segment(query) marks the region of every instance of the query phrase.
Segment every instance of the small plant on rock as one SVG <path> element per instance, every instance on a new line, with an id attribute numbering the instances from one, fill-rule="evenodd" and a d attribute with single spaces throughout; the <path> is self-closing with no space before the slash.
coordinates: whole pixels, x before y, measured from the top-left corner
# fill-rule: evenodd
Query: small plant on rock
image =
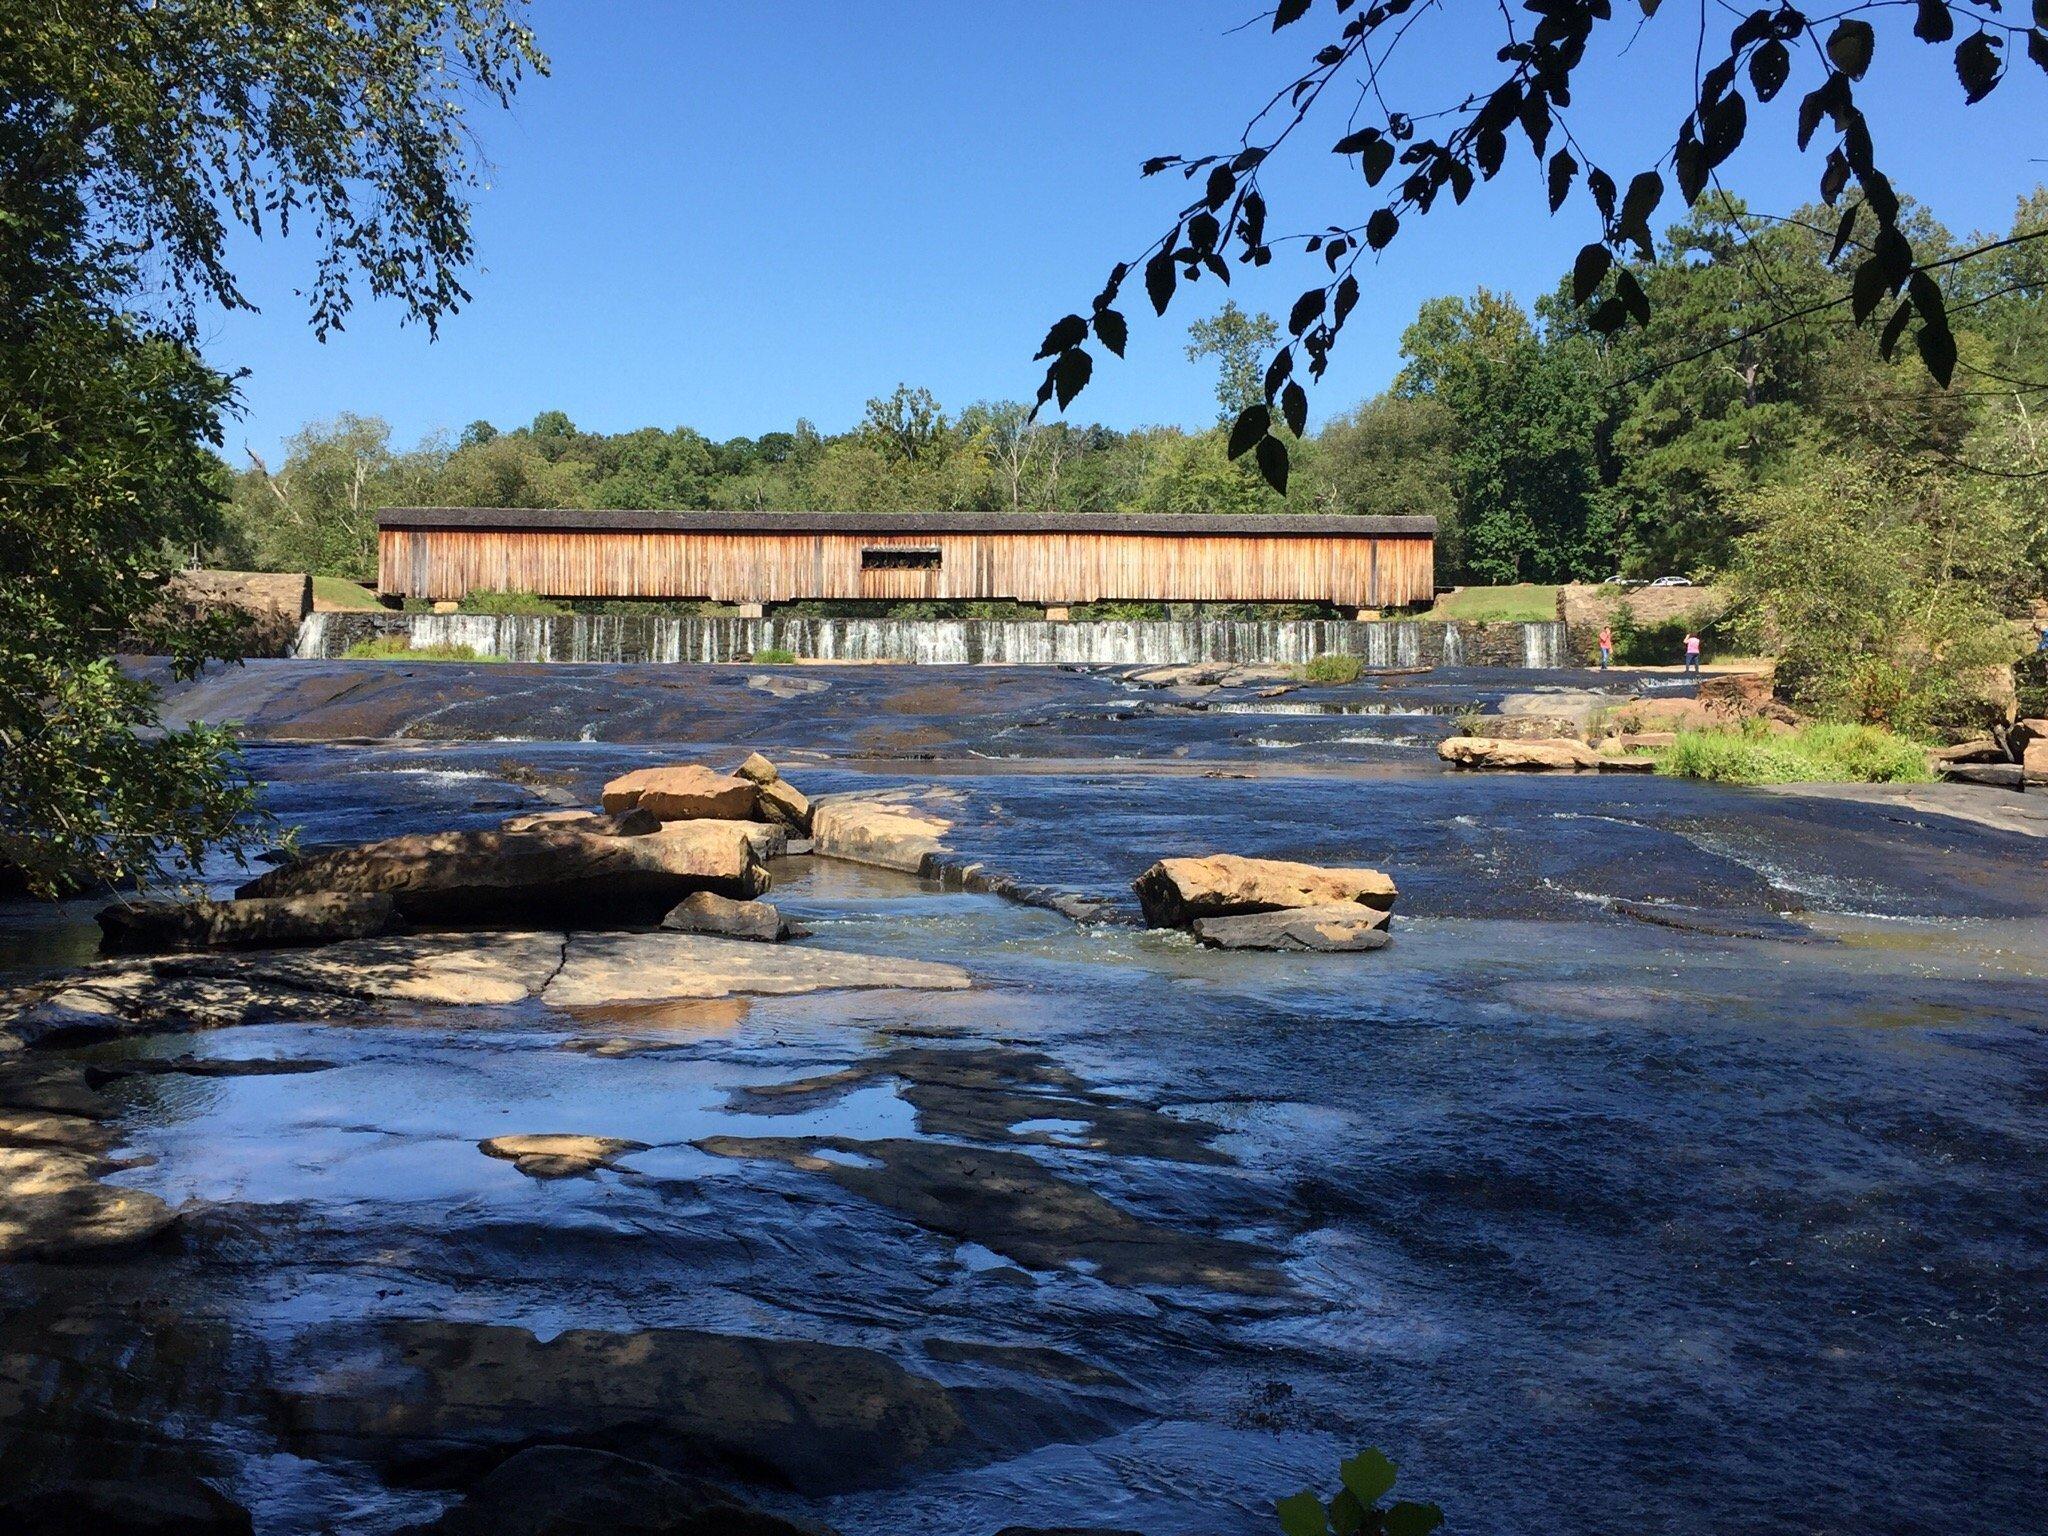
<path id="1" fill-rule="evenodd" d="M 1363 663 L 1357 656 L 1345 654 L 1326 654 L 1311 659 L 1303 669 L 1303 677 L 1308 683 L 1342 685 L 1357 681 L 1363 670 Z"/>
<path id="2" fill-rule="evenodd" d="M 1379 1501 L 1391 1491 L 1397 1476 L 1396 1466 L 1377 1449 L 1368 1449 L 1340 1464 L 1339 1473 L 1342 1489 L 1326 1503 L 1312 1490 L 1305 1490 L 1277 1502 L 1276 1511 L 1283 1536 L 1428 1536 L 1444 1522 L 1441 1509 L 1434 1504 L 1400 1499 L 1382 1507 Z"/>
<path id="3" fill-rule="evenodd" d="M 798 659 L 795 653 L 783 648 L 769 647 L 753 652 L 749 658 L 751 664 L 794 664 Z"/>

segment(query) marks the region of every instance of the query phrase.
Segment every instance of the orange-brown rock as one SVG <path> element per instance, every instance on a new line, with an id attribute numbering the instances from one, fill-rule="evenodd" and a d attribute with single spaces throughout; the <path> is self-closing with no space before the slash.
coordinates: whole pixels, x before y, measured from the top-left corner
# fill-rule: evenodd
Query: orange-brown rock
<path id="1" fill-rule="evenodd" d="M 717 772 L 701 765 L 689 764 L 638 769 L 606 784 L 601 794 L 604 811 L 616 815 L 639 807 L 665 822 L 701 818 L 747 819 L 755 813 L 758 788 L 752 781 Z"/>
<path id="2" fill-rule="evenodd" d="M 1184 927 L 1199 919 L 1288 909 L 1357 904 L 1383 911 L 1390 909 L 1397 893 L 1394 881 L 1380 871 L 1363 868 L 1327 868 L 1292 862 L 1220 854 L 1201 857 L 1163 859 L 1149 867 L 1133 884 L 1150 927 Z"/>

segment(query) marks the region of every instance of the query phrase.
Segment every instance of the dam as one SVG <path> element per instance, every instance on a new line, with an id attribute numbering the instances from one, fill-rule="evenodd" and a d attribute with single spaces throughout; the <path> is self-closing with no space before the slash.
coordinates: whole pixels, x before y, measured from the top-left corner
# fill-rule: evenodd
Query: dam
<path id="1" fill-rule="evenodd" d="M 457 647 L 518 662 L 708 663 L 743 662 L 763 653 L 782 652 L 807 661 L 1026 666 L 1209 663 L 1298 665 L 1323 655 L 1356 656 L 1369 668 L 1486 666 L 1551 669 L 1567 665 L 1566 627 L 1556 622 L 1482 624 L 1432 621 L 1240 620 L 1093 621 L 1083 622 L 780 617 L 742 618 L 615 614 L 547 616 L 340 612 L 311 614 L 301 625 L 293 653 L 302 657 L 336 659 L 358 642 L 401 636 L 414 648 Z"/>

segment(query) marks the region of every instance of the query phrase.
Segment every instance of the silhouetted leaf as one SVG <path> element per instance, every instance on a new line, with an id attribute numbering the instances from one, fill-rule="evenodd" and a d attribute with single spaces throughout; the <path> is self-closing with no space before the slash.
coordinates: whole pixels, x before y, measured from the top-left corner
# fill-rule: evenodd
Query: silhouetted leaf
<path id="1" fill-rule="evenodd" d="M 1323 313 L 1325 302 L 1325 289 L 1313 288 L 1302 293 L 1291 308 L 1288 322 L 1290 333 L 1298 336 Z"/>
<path id="2" fill-rule="evenodd" d="M 1304 435 L 1308 408 L 1306 394 L 1299 381 L 1288 381 L 1281 394 L 1282 415 L 1290 431 L 1298 438 Z"/>
<path id="3" fill-rule="evenodd" d="M 1125 319 L 1117 310 L 1105 308 L 1096 312 L 1093 323 L 1096 336 L 1108 350 L 1120 358 L 1124 355 L 1127 338 L 1127 327 Z"/>
<path id="4" fill-rule="evenodd" d="M 1710 166 L 1717 166 L 1724 162 L 1743 139 L 1746 129 L 1746 99 L 1739 93 L 1731 93 L 1722 97 L 1706 115 L 1703 126 L 1702 139 Z"/>
<path id="5" fill-rule="evenodd" d="M 1475 148 L 1475 158 L 1483 176 L 1490 180 L 1498 171 L 1506 153 L 1506 139 L 1504 134 L 1496 130 L 1489 130 L 1478 135 Z"/>
<path id="6" fill-rule="evenodd" d="M 1846 157 L 1838 150 L 1830 152 L 1820 183 L 1820 191 L 1823 201 L 1832 207 L 1846 185 L 1850 174 L 1850 168 Z"/>
<path id="7" fill-rule="evenodd" d="M 1957 74 L 1964 87 L 1967 102 L 1973 104 L 1989 94 L 1998 82 L 2002 67 L 2000 44 L 1988 33 L 1980 31 L 1957 47 L 1955 59 Z"/>
<path id="8" fill-rule="evenodd" d="M 1333 313 L 1333 325 L 1341 327 L 1358 300 L 1360 291 L 1356 276 L 1347 273 L 1340 281 L 1337 287 Z"/>
<path id="9" fill-rule="evenodd" d="M 1377 185 L 1394 161 L 1396 152 L 1392 141 L 1385 138 L 1380 138 L 1367 145 L 1361 153 L 1363 171 L 1369 185 Z"/>
<path id="10" fill-rule="evenodd" d="M 1587 189 L 1594 198 L 1604 220 L 1612 221 L 1615 211 L 1616 187 L 1611 177 L 1602 170 L 1595 168 L 1588 172 L 1586 179 Z"/>
<path id="11" fill-rule="evenodd" d="M 1548 169 L 1548 198 L 1550 211 L 1554 213 L 1559 209 L 1568 193 L 1573 178 L 1578 168 L 1575 160 L 1563 149 L 1551 157 Z"/>
<path id="12" fill-rule="evenodd" d="M 1328 1514 L 1330 1530 L 1337 1536 L 1358 1536 L 1365 1526 L 1367 1513 L 1365 1509 L 1348 1489 L 1342 1489 L 1331 1500 Z"/>
<path id="13" fill-rule="evenodd" d="M 1850 240 L 1861 212 L 1861 204 L 1853 203 L 1842 213 L 1828 259 L 1831 264 L 1838 259 Z"/>
<path id="14" fill-rule="evenodd" d="M 1170 254 L 1162 250 L 1148 261 L 1145 270 L 1145 283 L 1148 295 L 1157 314 L 1164 315 L 1176 287 L 1176 270 Z"/>
<path id="15" fill-rule="evenodd" d="M 1907 323 L 1913 312 L 1913 307 L 1910 302 L 1900 302 L 1879 337 L 1879 354 L 1887 361 L 1891 360 Z"/>
<path id="16" fill-rule="evenodd" d="M 1606 246 L 1596 242 L 1583 247 L 1574 262 L 1572 286 L 1574 302 L 1583 306 L 1612 266 L 1612 254 Z"/>
<path id="17" fill-rule="evenodd" d="M 1647 260 L 1653 253 L 1653 240 L 1647 219 L 1660 203 L 1665 186 L 1660 174 L 1652 170 L 1643 172 L 1633 178 L 1625 195 L 1616 225 L 1616 234 L 1623 239 L 1633 238 Z"/>
<path id="18" fill-rule="evenodd" d="M 1377 128 L 1368 127 L 1347 134 L 1333 146 L 1333 153 L 1347 155 L 1361 152 L 1369 145 L 1382 139 L 1383 135 Z"/>
<path id="19" fill-rule="evenodd" d="M 1214 249 L 1221 236 L 1220 222 L 1211 214 L 1205 211 L 1195 214 L 1187 220 L 1186 230 L 1189 246 L 1198 253 L 1206 253 Z"/>
<path id="20" fill-rule="evenodd" d="M 1852 279 L 1852 313 L 1858 324 L 1867 319 L 1890 290 L 1881 262 L 1874 254 L 1858 265 Z"/>
<path id="21" fill-rule="evenodd" d="M 1785 83 L 1790 73 L 1790 59 L 1788 50 L 1780 40 L 1772 39 L 1758 47 L 1750 57 L 1749 72 L 1752 85 L 1760 102 L 1770 102 Z"/>
<path id="22" fill-rule="evenodd" d="M 2048 30 L 2043 30 L 2048 24 L 2037 23 L 2037 29 L 2028 34 L 2028 55 L 2043 71 L 2048 71 Z"/>
<path id="23" fill-rule="evenodd" d="M 1618 330 L 1627 319 L 1627 311 L 1618 299 L 1611 297 L 1602 301 L 1590 314 L 1587 321 L 1589 328 L 1604 336 Z"/>
<path id="24" fill-rule="evenodd" d="M 1694 205 L 1704 190 L 1709 174 L 1708 156 L 1704 146 L 1695 138 L 1683 138 L 1674 148 L 1674 168 L 1681 197 L 1688 207 Z"/>
<path id="25" fill-rule="evenodd" d="M 1914 35 L 1925 42 L 1932 43 L 1944 42 L 1953 36 L 1954 24 L 1948 5 L 1942 0 L 1918 0 L 1918 12 L 1914 28 Z"/>
<path id="26" fill-rule="evenodd" d="M 1283 381 L 1292 373 L 1292 348 L 1282 348 L 1269 363 L 1264 380 L 1264 392 L 1269 402 L 1275 394 Z"/>
<path id="27" fill-rule="evenodd" d="M 1368 220 L 1366 232 L 1367 243 L 1374 250 L 1383 249 L 1398 232 L 1399 220 L 1389 209 L 1382 208 L 1374 211 Z"/>
<path id="28" fill-rule="evenodd" d="M 1264 403 L 1255 403 L 1241 411 L 1232 429 L 1228 444 L 1228 456 L 1233 460 L 1239 458 L 1270 432 L 1271 416 L 1269 408 Z"/>
<path id="29" fill-rule="evenodd" d="M 1837 24 L 1826 43 L 1827 55 L 1836 68 L 1851 79 L 1860 79 L 1869 67 L 1874 50 L 1874 31 L 1870 24 L 1861 20 L 1847 19 Z"/>
<path id="30" fill-rule="evenodd" d="M 1256 461 L 1260 474 L 1276 493 L 1285 496 L 1289 477 L 1289 454 L 1283 443 L 1277 437 L 1267 436 L 1259 441 L 1256 448 Z"/>
<path id="31" fill-rule="evenodd" d="M 1356 1496 L 1362 1505 L 1369 1508 L 1394 1487 L 1397 1474 L 1394 1464 L 1380 1451 L 1370 1448 L 1339 1464 L 1339 1475 L 1344 1487 Z"/>
<path id="32" fill-rule="evenodd" d="M 1401 1500 L 1389 1507 L 1384 1517 L 1383 1528 L 1387 1536 L 1430 1536 L 1443 1522 L 1443 1513 L 1435 1504 Z"/>
<path id="33" fill-rule="evenodd" d="M 1946 321 L 1938 324 L 1931 322 L 1923 323 L 1916 333 L 1916 344 L 1925 365 L 1938 384 L 1945 388 L 1949 386 L 1957 359 L 1957 347 Z"/>
<path id="34" fill-rule="evenodd" d="M 1618 269 L 1615 273 L 1615 294 L 1626 310 L 1639 324 L 1647 324 L 1651 313 L 1649 301 L 1636 278 L 1627 269 Z"/>
<path id="35" fill-rule="evenodd" d="M 1275 10 L 1271 30 L 1277 31 L 1297 20 L 1308 11 L 1312 0 L 1280 0 Z"/>
<path id="36" fill-rule="evenodd" d="M 1062 411 L 1085 386 L 1092 373 L 1092 357 L 1084 350 L 1073 348 L 1062 353 L 1054 364 L 1053 371 L 1057 402 Z"/>
<path id="37" fill-rule="evenodd" d="M 1087 324 L 1079 315 L 1070 314 L 1056 321 L 1047 334 L 1035 359 L 1047 358 L 1073 347 L 1085 340 L 1087 333 Z"/>
<path id="38" fill-rule="evenodd" d="M 1275 1509 L 1283 1536 L 1328 1536 L 1328 1526 L 1322 1501 L 1312 1492 L 1305 1490 L 1276 1503 Z"/>
<path id="39" fill-rule="evenodd" d="M 1212 169 L 1206 184 L 1205 201 L 1211 210 L 1221 209 L 1234 193 L 1236 185 L 1236 175 L 1228 165 L 1219 164 Z"/>

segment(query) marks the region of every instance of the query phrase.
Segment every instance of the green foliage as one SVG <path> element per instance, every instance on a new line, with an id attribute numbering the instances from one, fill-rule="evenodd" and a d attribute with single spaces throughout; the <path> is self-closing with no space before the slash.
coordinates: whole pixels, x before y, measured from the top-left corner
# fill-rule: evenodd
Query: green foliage
<path id="1" fill-rule="evenodd" d="M 403 636 L 378 636 L 357 642 L 348 647 L 344 653 L 344 660 L 388 660 L 430 662 L 504 662 L 507 658 L 495 654 L 481 653 L 471 646 L 456 644 L 435 644 L 415 647 Z"/>
<path id="2" fill-rule="evenodd" d="M 784 648 L 770 647 L 753 652 L 749 659 L 751 663 L 768 665 L 791 664 L 800 660 L 795 653 Z"/>
<path id="3" fill-rule="evenodd" d="M 474 590 L 465 595 L 460 602 L 460 611 L 467 614 L 517 616 L 566 616 L 573 611 L 568 605 L 529 591 L 513 590 Z"/>
<path id="4" fill-rule="evenodd" d="M 1314 657 L 1302 667 L 1302 677 L 1311 684 L 1342 685 L 1356 682 L 1363 672 L 1363 662 L 1356 655 L 1342 654 L 1327 654 Z"/>
<path id="5" fill-rule="evenodd" d="M 1733 784 L 1764 784 L 1798 782 L 1925 782 L 1931 779 L 1925 747 L 1882 728 L 1862 725 L 1814 724 L 1781 734 L 1758 729 L 1678 732 L 1673 746 L 1659 753 L 1658 770 L 1667 774 Z"/>
<path id="6" fill-rule="evenodd" d="M 1312 1490 L 1305 1490 L 1277 1501 L 1275 1508 L 1282 1536 L 1427 1536 L 1443 1524 L 1443 1512 L 1434 1504 L 1403 1500 L 1381 1505 L 1397 1480 L 1397 1467 L 1377 1449 L 1368 1449 L 1339 1464 L 1339 1490 L 1326 1502 Z"/>
<path id="7" fill-rule="evenodd" d="M 1248 314 L 1228 298 L 1214 316 L 1191 323 L 1185 353 L 1190 362 L 1212 357 L 1217 360 L 1218 376 L 1215 393 L 1219 404 L 1219 421 L 1230 422 L 1242 411 L 1262 399 L 1266 352 L 1279 338 L 1279 330 L 1269 315 L 1262 312 Z"/>
<path id="8" fill-rule="evenodd" d="M 1166 604 L 1155 602 L 1127 601 L 1109 601 L 1074 606 L 1069 613 L 1072 619 L 1080 621 L 1160 622 L 1167 620 L 1170 615 Z"/>
<path id="9" fill-rule="evenodd" d="M 322 253 L 309 291 L 317 330 L 339 326 L 355 279 L 431 327 L 465 298 L 456 275 L 471 255 L 465 200 L 473 142 L 465 117 L 471 90 L 500 101 L 540 58 L 505 0 L 283 0 L 259 8 L 213 0 L 148 6 L 0 0 L 0 466 L 0 857 L 40 892 L 193 875 L 209 846 L 239 858 L 265 833 L 228 731 L 160 725 L 156 689 L 112 660 L 117 646 L 167 655 L 179 674 L 233 651 L 233 615 L 195 615 L 165 599 L 166 578 L 194 555 L 259 549 L 248 521 L 223 519 L 219 424 L 233 388 L 195 353 L 198 306 L 248 307 L 226 262 L 230 230 L 302 222 Z M 285 530 L 296 568 L 364 575 L 353 525 L 368 503 L 323 481 L 321 526 Z M 351 421 L 342 452 L 308 468 L 320 474 L 379 445 Z"/>
<path id="10" fill-rule="evenodd" d="M 2016 636 L 2000 615 L 1995 594 L 2012 580 L 2025 550 L 2013 507 L 2003 498 L 1934 470 L 1874 458 L 1832 455 L 1804 464 L 1798 473 L 1759 495 L 1746 510 L 1753 529 L 1742 539 L 1736 580 L 1778 657 L 1778 690 L 1798 705 L 1825 718 L 1883 726 L 1914 734 L 1972 723 L 1993 672 L 2008 667 L 2021 654 Z"/>

